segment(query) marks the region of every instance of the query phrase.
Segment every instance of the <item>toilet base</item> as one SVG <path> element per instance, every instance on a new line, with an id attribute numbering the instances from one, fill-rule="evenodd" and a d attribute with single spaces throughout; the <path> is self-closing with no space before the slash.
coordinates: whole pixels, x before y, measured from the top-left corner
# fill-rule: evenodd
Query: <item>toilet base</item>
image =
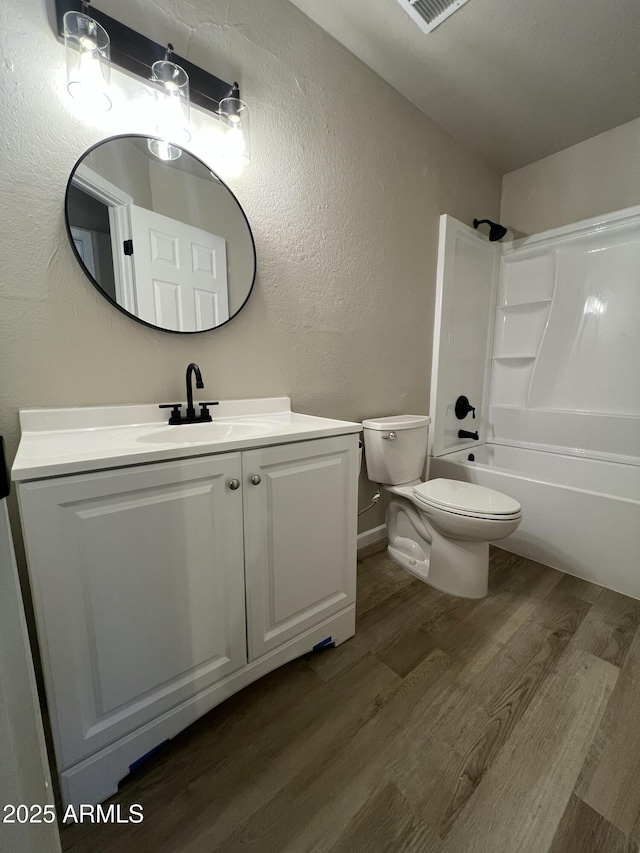
<path id="1" fill-rule="evenodd" d="M 443 537 L 407 499 L 396 498 L 390 502 L 387 510 L 388 552 L 392 560 L 401 567 L 424 582 L 442 592 L 458 597 L 475 599 L 485 597 L 488 591 L 488 577 L 489 543 L 457 540 Z"/>
<path id="2" fill-rule="evenodd" d="M 404 543 L 397 543 L 394 545 L 389 544 L 387 548 L 387 552 L 393 561 L 401 567 L 424 582 L 429 583 L 429 558 L 417 554 L 416 549 L 409 550 Z"/>

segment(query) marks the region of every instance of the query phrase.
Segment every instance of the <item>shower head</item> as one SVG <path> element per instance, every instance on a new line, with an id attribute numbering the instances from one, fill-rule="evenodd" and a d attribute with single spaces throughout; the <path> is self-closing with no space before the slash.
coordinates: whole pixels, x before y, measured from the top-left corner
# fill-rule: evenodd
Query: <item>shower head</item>
<path id="1" fill-rule="evenodd" d="M 480 220 L 474 219 L 473 224 L 474 229 L 478 228 L 479 224 L 485 223 L 490 226 L 489 238 L 490 242 L 496 242 L 503 238 L 507 232 L 507 228 L 499 224 L 487 219 Z"/>

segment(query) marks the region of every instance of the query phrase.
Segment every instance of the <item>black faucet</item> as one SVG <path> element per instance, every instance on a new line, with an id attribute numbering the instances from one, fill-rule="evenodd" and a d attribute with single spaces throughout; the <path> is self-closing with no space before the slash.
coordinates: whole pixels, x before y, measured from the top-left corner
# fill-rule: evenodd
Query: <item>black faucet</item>
<path id="1" fill-rule="evenodd" d="M 479 440 L 479 436 L 478 431 L 472 432 L 465 430 L 458 430 L 458 438 L 463 439 L 468 439 Z"/>
<path id="2" fill-rule="evenodd" d="M 193 394 L 192 379 L 194 372 L 196 377 L 196 387 L 200 389 L 204 388 L 204 384 L 202 378 L 200 369 L 198 365 L 194 363 L 190 363 L 186 370 L 186 382 L 187 400 L 186 419 L 193 421 L 197 418 L 193 404 Z"/>
<path id="3" fill-rule="evenodd" d="M 196 415 L 193 400 L 192 377 L 195 372 L 196 379 L 196 388 L 200 389 L 204 388 L 201 372 L 199 366 L 194 363 L 190 363 L 187 368 L 186 375 L 187 406 L 185 416 L 181 415 L 181 403 L 161 404 L 159 408 L 171 408 L 172 412 L 168 422 L 171 425 L 206 422 L 211 422 L 212 418 L 208 410 L 208 406 L 215 405 L 219 405 L 218 401 L 202 402 L 198 404 L 201 410 L 200 414 Z"/>

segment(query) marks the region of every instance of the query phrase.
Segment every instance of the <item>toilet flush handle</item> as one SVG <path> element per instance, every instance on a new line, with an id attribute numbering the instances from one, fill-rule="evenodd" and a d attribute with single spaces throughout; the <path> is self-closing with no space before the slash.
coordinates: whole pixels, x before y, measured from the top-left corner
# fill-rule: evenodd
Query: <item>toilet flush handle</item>
<path id="1" fill-rule="evenodd" d="M 391 440 L 395 440 L 397 437 L 396 432 L 392 431 L 387 434 L 382 436 L 384 438 L 382 439 Z"/>

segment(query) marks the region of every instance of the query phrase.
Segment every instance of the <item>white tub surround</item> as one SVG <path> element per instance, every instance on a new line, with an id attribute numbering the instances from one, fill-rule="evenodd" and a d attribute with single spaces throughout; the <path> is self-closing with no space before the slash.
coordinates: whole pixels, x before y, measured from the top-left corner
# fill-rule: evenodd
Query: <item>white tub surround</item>
<path id="1" fill-rule="evenodd" d="M 524 409 L 511 406 L 493 406 L 489 407 L 490 417 L 487 439 L 489 443 L 528 448 L 635 465 L 640 465 L 640 418 L 636 415 L 608 413 L 551 410 L 547 409 Z"/>
<path id="2" fill-rule="evenodd" d="M 355 632 L 357 486 L 360 424 L 292 414 L 287 398 L 221 402 L 211 423 L 167 426 L 155 405 L 22 412 L 23 437 L 14 466 L 60 783 L 65 804 L 100 802 L 116 791 L 118 782 L 146 755 L 224 699 L 276 667 L 317 647 L 344 642 Z"/>
<path id="3" fill-rule="evenodd" d="M 429 456 L 438 455 L 476 444 L 473 440 L 458 437 L 459 430 L 478 431 L 481 443 L 487 436 L 487 412 L 495 302 L 500 256 L 500 244 L 490 242 L 483 234 L 444 214 L 440 220 L 430 411 L 433 422 L 429 434 Z M 455 402 L 463 394 L 475 408 L 475 418 L 471 413 L 462 421 L 455 416 Z"/>
<path id="4" fill-rule="evenodd" d="M 432 433 L 429 476 L 457 478 L 501 490 L 522 504 L 523 520 L 517 533 L 501 542 L 504 547 L 594 582 L 639 598 L 640 462 L 640 306 L 640 206 L 498 246 L 499 262 L 494 268 L 486 261 L 469 268 L 469 247 L 480 258 L 484 249 L 478 237 L 472 244 L 468 227 L 442 216 L 434 363 L 431 394 Z M 469 396 L 481 419 L 455 419 L 454 402 L 462 394 Z M 489 319 L 469 294 L 479 289 L 493 304 Z M 464 454 L 456 440 L 457 428 L 479 432 L 479 441 L 463 440 Z M 450 317 L 458 317 L 458 329 L 448 333 Z"/>
<path id="5" fill-rule="evenodd" d="M 619 456 L 640 461 L 640 288 L 637 283 L 640 266 L 640 206 L 530 237 L 503 246 L 497 302 L 489 417 L 489 439 L 494 442 L 561 447 L 594 458 Z"/>

